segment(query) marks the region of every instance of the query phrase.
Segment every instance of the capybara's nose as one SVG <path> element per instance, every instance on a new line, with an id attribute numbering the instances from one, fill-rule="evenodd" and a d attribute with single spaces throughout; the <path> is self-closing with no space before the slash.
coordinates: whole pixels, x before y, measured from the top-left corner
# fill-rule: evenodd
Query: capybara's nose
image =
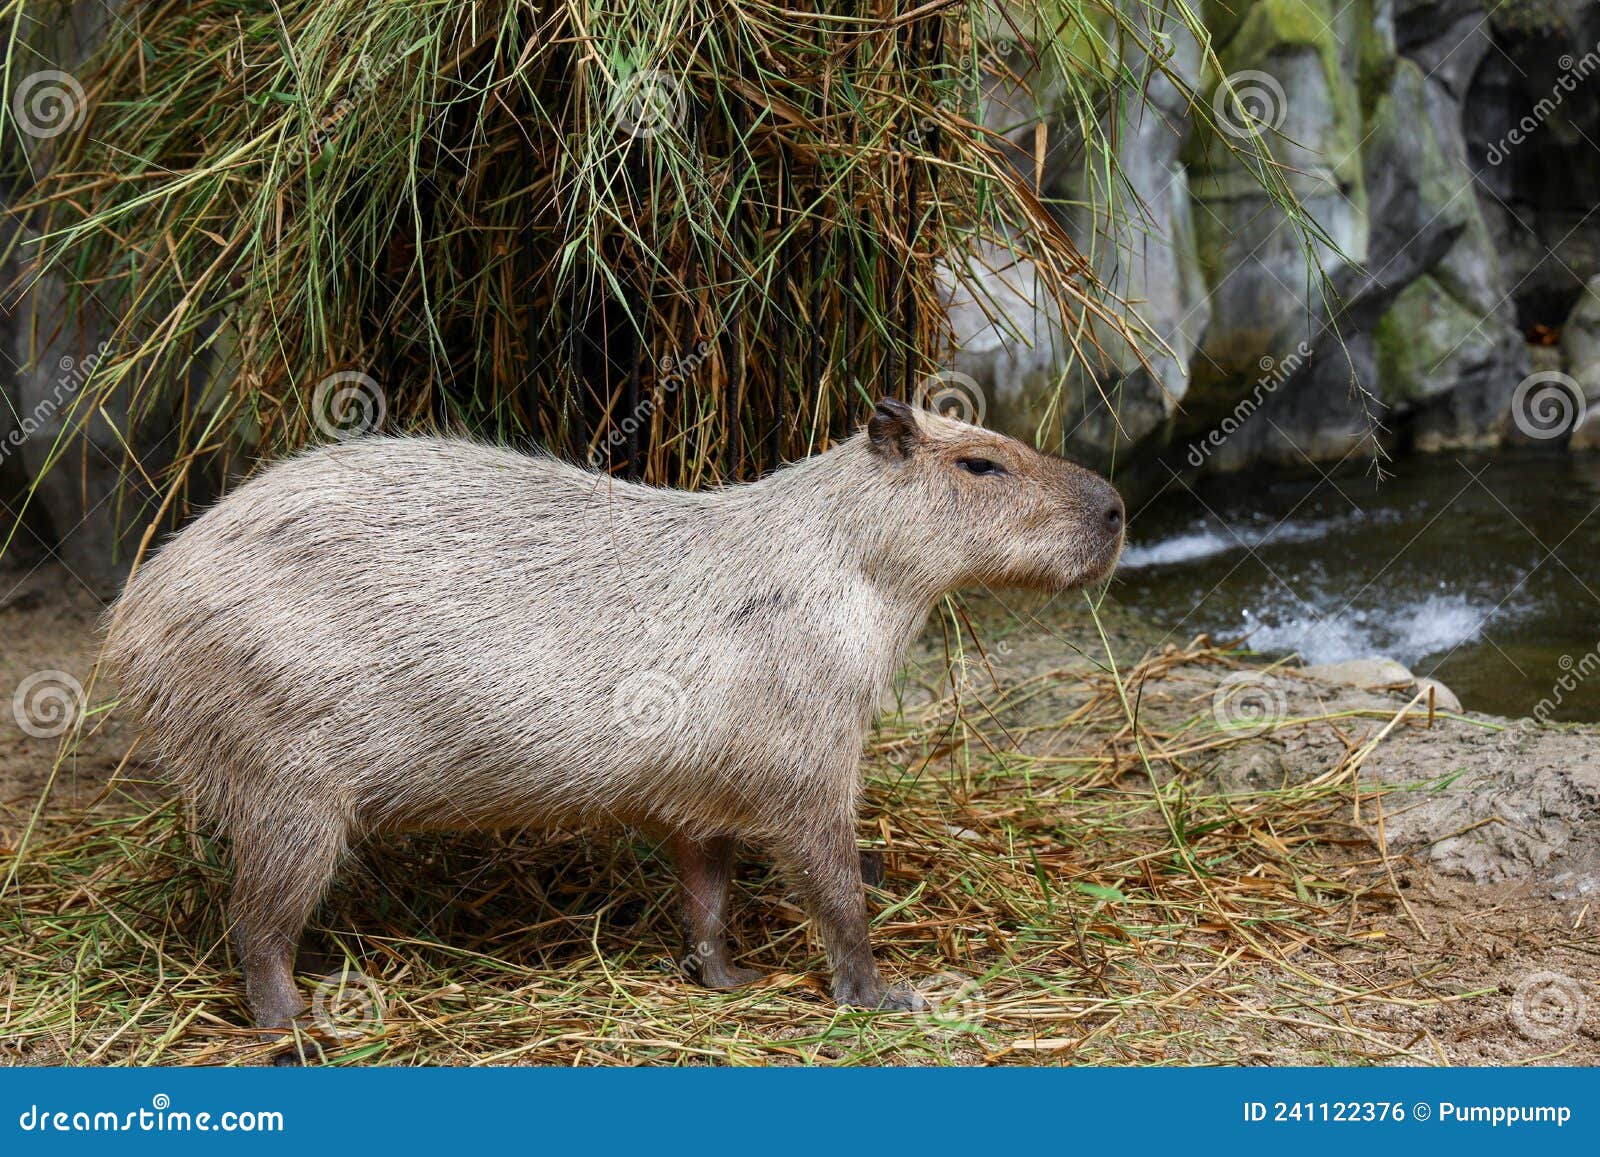
<path id="1" fill-rule="evenodd" d="M 1108 534 L 1115 535 L 1119 534 L 1123 531 L 1125 516 L 1125 505 L 1119 493 L 1112 489 L 1104 510 L 1103 521 Z"/>

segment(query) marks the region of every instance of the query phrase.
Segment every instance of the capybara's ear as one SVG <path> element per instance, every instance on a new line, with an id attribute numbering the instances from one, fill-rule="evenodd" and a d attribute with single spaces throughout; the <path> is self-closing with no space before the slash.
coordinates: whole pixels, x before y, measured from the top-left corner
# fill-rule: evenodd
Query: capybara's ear
<path id="1" fill-rule="evenodd" d="M 867 427 L 870 441 L 875 451 L 886 457 L 900 459 L 909 458 L 924 437 L 914 409 L 903 402 L 887 397 L 879 401 Z"/>

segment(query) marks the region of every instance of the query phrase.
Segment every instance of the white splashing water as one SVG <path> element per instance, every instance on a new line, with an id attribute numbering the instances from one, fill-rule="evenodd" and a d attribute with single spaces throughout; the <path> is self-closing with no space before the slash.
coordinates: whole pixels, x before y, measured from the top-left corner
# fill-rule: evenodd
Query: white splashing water
<path id="1" fill-rule="evenodd" d="M 1150 544 L 1130 544 L 1125 549 L 1119 565 L 1124 569 L 1140 569 L 1146 567 L 1193 561 L 1223 553 L 1232 549 L 1240 549 L 1240 544 L 1233 537 L 1210 531 L 1198 531 Z"/>
<path id="2" fill-rule="evenodd" d="M 1325 536 L 1339 524 L 1338 519 L 1319 522 L 1284 524 L 1263 528 L 1246 526 L 1217 529 L 1209 526 L 1152 543 L 1134 543 L 1125 547 L 1119 566 L 1129 570 L 1195 561 L 1234 551 L 1313 540 Z"/>
<path id="3" fill-rule="evenodd" d="M 1251 649 L 1269 653 L 1298 653 L 1306 663 L 1317 664 L 1383 655 L 1409 665 L 1481 637 L 1485 623 L 1492 614 L 1511 615 L 1513 610 L 1448 592 L 1382 591 L 1375 588 L 1360 596 L 1362 606 L 1344 606 L 1355 590 L 1327 590 L 1326 579 L 1301 582 L 1291 560 L 1286 571 L 1300 598 L 1284 591 L 1282 578 L 1262 591 L 1263 603 L 1211 632 L 1218 638 L 1247 636 Z M 1155 542 L 1128 545 L 1120 565 L 1125 570 L 1192 564 L 1221 555 L 1265 548 L 1263 559 L 1274 559 L 1281 568 L 1285 556 L 1272 554 L 1272 547 L 1318 540 L 1351 525 L 1352 517 L 1335 517 L 1266 526 L 1246 524 L 1220 525 L 1210 518 L 1195 523 L 1192 529 Z"/>
<path id="4" fill-rule="evenodd" d="M 1278 616 L 1270 611 L 1256 616 L 1247 610 L 1238 634 L 1248 634 L 1250 649 L 1266 652 L 1296 652 L 1310 665 L 1383 655 L 1408 665 L 1479 637 L 1494 607 L 1475 605 L 1462 595 L 1434 595 L 1373 611 L 1352 607 L 1319 619 L 1305 613 Z"/>

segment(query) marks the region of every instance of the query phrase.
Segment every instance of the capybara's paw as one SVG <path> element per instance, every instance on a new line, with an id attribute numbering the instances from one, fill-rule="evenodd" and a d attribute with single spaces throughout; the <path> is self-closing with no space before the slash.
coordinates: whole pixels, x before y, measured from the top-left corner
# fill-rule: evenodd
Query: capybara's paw
<path id="1" fill-rule="evenodd" d="M 915 1011 L 925 1006 L 920 994 L 905 985 L 888 986 L 879 977 L 870 980 L 856 981 L 836 979 L 833 985 L 833 995 L 836 1003 L 842 1006 L 893 1011 Z"/>
<path id="2" fill-rule="evenodd" d="M 765 973 L 757 969 L 740 967 L 729 964 L 716 964 L 706 963 L 698 969 L 695 977 L 699 984 L 709 989 L 722 990 L 733 989 L 754 983 L 764 977 Z"/>

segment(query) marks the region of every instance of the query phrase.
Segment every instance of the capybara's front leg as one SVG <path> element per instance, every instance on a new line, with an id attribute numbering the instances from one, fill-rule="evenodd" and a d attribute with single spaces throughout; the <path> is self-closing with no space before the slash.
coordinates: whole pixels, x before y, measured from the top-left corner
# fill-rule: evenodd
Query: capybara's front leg
<path id="1" fill-rule="evenodd" d="M 704 986 L 715 989 L 735 988 L 759 979 L 763 974 L 758 970 L 736 966 L 731 961 L 727 916 L 729 883 L 732 874 L 735 846 L 733 839 L 719 836 L 699 841 L 678 833 L 671 840 L 672 852 L 678 866 L 683 894 L 684 920 L 689 942 L 684 967 Z"/>
<path id="2" fill-rule="evenodd" d="M 801 894 L 826 946 L 832 975 L 831 990 L 836 1003 L 857 1007 L 909 1010 L 923 1006 L 919 994 L 904 986 L 889 986 L 881 976 L 871 951 L 860 859 L 849 818 L 832 818 L 796 833 L 780 845 L 779 853 L 785 868 Z"/>

